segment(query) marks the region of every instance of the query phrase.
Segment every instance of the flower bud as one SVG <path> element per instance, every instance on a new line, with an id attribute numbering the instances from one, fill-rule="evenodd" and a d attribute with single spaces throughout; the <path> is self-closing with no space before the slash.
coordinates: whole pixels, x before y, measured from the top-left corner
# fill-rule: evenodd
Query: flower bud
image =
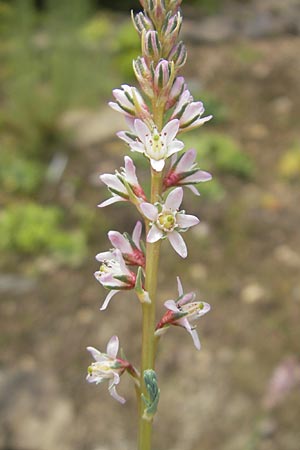
<path id="1" fill-rule="evenodd" d="M 170 92 L 167 100 L 165 109 L 167 110 L 173 107 L 180 97 L 183 92 L 186 88 L 185 78 L 181 77 L 176 77 Z"/>
<path id="2" fill-rule="evenodd" d="M 164 99 L 166 101 L 174 79 L 174 63 L 166 60 L 161 60 L 153 71 L 153 83 L 154 91 L 157 95 L 159 93 Z"/>
<path id="3" fill-rule="evenodd" d="M 134 27 L 135 27 L 139 34 L 141 34 L 145 31 L 146 32 L 150 30 L 153 30 L 153 24 L 151 20 L 144 14 L 141 12 L 135 15 L 134 14 L 132 10 L 132 14 L 131 14 Z"/>
<path id="4" fill-rule="evenodd" d="M 152 79 L 152 75 L 150 70 L 146 62 L 145 58 L 141 57 L 138 57 L 137 59 L 133 61 L 133 69 L 136 77 L 142 89 L 147 96 L 151 98 L 153 97 Z"/>
<path id="5" fill-rule="evenodd" d="M 173 16 L 171 12 L 169 12 L 166 17 L 165 19 L 162 27 L 163 45 L 164 54 L 168 54 L 174 46 L 176 42 L 181 28 L 182 22 L 182 17 L 179 11 L 175 16 L 174 14 Z"/>
<path id="6" fill-rule="evenodd" d="M 173 12 L 178 10 L 182 1 L 183 0 L 165 0 L 165 6 L 167 10 L 169 10 L 173 11 Z"/>
<path id="7" fill-rule="evenodd" d="M 168 59 L 174 61 L 176 69 L 178 69 L 182 67 L 185 63 L 187 58 L 187 53 L 186 48 L 182 41 L 181 41 L 173 47 L 168 56 Z"/>
<path id="8" fill-rule="evenodd" d="M 147 63 L 150 63 L 150 61 L 156 62 L 160 60 L 161 54 L 161 43 L 160 43 L 157 31 L 149 30 L 151 31 L 143 32 L 142 35 L 142 52 L 145 59 Z"/>

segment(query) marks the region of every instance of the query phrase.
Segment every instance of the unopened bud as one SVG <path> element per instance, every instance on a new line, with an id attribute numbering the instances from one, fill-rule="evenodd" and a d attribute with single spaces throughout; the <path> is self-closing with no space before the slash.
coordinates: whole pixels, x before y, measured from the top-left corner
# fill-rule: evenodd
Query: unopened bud
<path id="1" fill-rule="evenodd" d="M 156 92 L 160 92 L 164 91 L 164 96 L 168 91 L 168 94 L 170 90 L 174 79 L 174 63 L 166 60 L 161 60 L 156 67 L 154 71 L 153 77 L 154 91 Z"/>
<path id="2" fill-rule="evenodd" d="M 138 57 L 137 59 L 133 61 L 133 69 L 136 77 L 142 89 L 145 93 L 145 94 L 151 98 L 153 97 L 152 80 L 152 75 L 150 70 L 146 62 L 145 58 L 141 57 Z"/>
<path id="3" fill-rule="evenodd" d="M 157 31 L 149 30 L 151 31 L 143 32 L 142 37 L 142 52 L 144 57 L 147 62 L 153 61 L 155 62 L 159 61 L 159 60 L 161 56 L 161 46 L 158 35 Z"/>
<path id="4" fill-rule="evenodd" d="M 179 43 L 174 46 L 168 56 L 168 59 L 174 61 L 174 63 L 176 67 L 176 69 L 178 69 L 184 65 L 186 61 L 187 57 L 187 53 L 186 48 L 182 41 L 179 42 Z"/>
<path id="5" fill-rule="evenodd" d="M 182 23 L 182 17 L 179 11 L 176 15 L 172 15 L 170 11 L 165 18 L 162 28 L 163 43 L 163 47 L 164 53 L 168 54 L 174 46 L 178 38 Z"/>
<path id="6" fill-rule="evenodd" d="M 131 14 L 134 27 L 135 27 L 139 34 L 141 34 L 145 31 L 146 32 L 150 30 L 153 30 L 153 24 L 151 20 L 144 14 L 141 12 L 135 15 L 134 16 L 133 10 Z"/>
<path id="7" fill-rule="evenodd" d="M 186 85 L 184 77 L 177 77 L 174 82 L 167 100 L 166 105 L 166 110 L 167 110 L 173 107 L 180 97 L 182 93 L 186 88 Z"/>

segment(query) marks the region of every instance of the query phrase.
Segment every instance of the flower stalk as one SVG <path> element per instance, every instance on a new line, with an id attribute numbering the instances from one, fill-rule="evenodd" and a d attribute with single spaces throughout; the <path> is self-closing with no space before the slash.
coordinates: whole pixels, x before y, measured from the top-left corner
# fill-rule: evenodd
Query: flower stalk
<path id="1" fill-rule="evenodd" d="M 183 327 L 191 336 L 196 349 L 200 350 L 200 342 L 196 328 L 196 321 L 211 309 L 209 304 L 195 299 L 195 293 L 184 294 L 180 279 L 178 277 L 178 298 L 163 302 L 167 310 L 158 322 L 157 317 L 159 302 L 158 278 L 161 246 L 163 240 L 168 240 L 175 251 L 181 258 L 186 258 L 189 251 L 181 234 L 199 223 L 199 219 L 181 209 L 185 188 L 190 189 L 194 194 L 200 195 L 194 185 L 211 180 L 211 175 L 198 167 L 196 149 L 190 149 L 184 152 L 184 143 L 177 138 L 180 133 L 199 127 L 210 120 L 212 116 L 201 117 L 205 110 L 202 102 L 193 99 L 182 76 L 178 76 L 179 69 L 185 64 L 187 53 L 185 45 L 179 38 L 182 21 L 180 8 L 181 0 L 139 0 L 144 10 L 132 16 L 133 23 L 140 37 L 142 54 L 133 63 L 134 72 L 141 89 L 123 84 L 120 89 L 113 89 L 114 100 L 108 105 L 126 118 L 128 129 L 117 133 L 118 137 L 127 144 L 132 152 L 137 152 L 144 156 L 149 164 L 149 173 L 151 178 L 150 199 L 146 195 L 136 173 L 137 169 L 133 160 L 127 155 L 124 159 L 124 167 L 112 174 L 104 174 L 99 177 L 110 191 L 110 197 L 97 206 L 103 208 L 119 201 L 134 207 L 141 216 L 144 223 L 146 246 L 142 240 L 142 221 L 137 222 L 131 235 L 114 230 L 107 233 L 112 248 L 95 256 L 101 264 L 99 270 L 95 272 L 95 277 L 108 293 L 100 309 L 105 310 L 114 296 L 119 292 L 118 299 L 124 290 L 131 290 L 139 300 L 133 305 L 142 307 L 141 355 L 139 371 L 121 352 L 122 358 L 117 357 L 119 342 L 117 336 L 113 336 L 108 343 L 106 353 L 101 353 L 93 347 L 87 347 L 95 360 L 88 368 L 87 381 L 98 384 L 108 380 L 108 390 L 112 397 L 123 404 L 125 400 L 116 390 L 122 375 L 127 374 L 132 378 L 137 397 L 138 423 L 138 450 L 151 450 L 153 419 L 157 411 L 160 391 L 155 370 L 156 355 L 160 337 L 173 327 Z"/>

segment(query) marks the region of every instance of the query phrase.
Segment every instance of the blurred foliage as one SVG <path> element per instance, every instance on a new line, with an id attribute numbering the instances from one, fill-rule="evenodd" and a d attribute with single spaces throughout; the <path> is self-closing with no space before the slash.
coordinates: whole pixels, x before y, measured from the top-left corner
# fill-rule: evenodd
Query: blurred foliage
<path id="1" fill-rule="evenodd" d="M 280 176 L 285 179 L 291 181 L 295 180 L 299 180 L 300 176 L 300 142 L 295 142 L 294 145 L 283 154 L 279 161 L 278 166 L 278 171 Z"/>
<path id="2" fill-rule="evenodd" d="M 202 134 L 190 133 L 182 138 L 187 148 L 194 148 L 197 150 L 199 166 L 206 170 L 214 169 L 220 171 L 220 173 L 227 173 L 243 179 L 248 179 L 252 177 L 254 173 L 254 167 L 253 163 L 247 155 L 241 151 L 238 144 L 234 139 L 223 133 L 203 132 Z"/>
<path id="3" fill-rule="evenodd" d="M 72 231 L 64 231 L 62 227 L 63 217 L 63 210 L 57 207 L 44 206 L 30 202 L 30 203 L 11 205 L 2 212 L 0 216 L 0 232 L 1 236 L 0 247 L 1 251 L 10 251 L 25 255 L 32 255 L 45 254 L 55 258 L 60 262 L 72 265 L 77 265 L 81 263 L 86 253 L 86 242 L 84 233 L 78 230 Z"/>
<path id="4" fill-rule="evenodd" d="M 37 161 L 31 161 L 24 158 L 20 158 L 9 152 L 2 151 L 0 169 L 0 185 L 4 190 L 5 192 L 12 193 L 32 194 L 40 187 L 44 174 L 44 168 L 42 164 Z"/>

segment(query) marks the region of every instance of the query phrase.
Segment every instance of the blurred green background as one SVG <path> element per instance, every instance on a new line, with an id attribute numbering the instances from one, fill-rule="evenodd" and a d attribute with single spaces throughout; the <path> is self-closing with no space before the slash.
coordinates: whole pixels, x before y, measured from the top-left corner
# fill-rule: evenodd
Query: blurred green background
<path id="1" fill-rule="evenodd" d="M 132 295 L 118 295 L 104 314 L 98 310 L 106 293 L 91 276 L 97 268 L 93 255 L 110 247 L 106 236 L 107 230 L 131 231 L 138 217 L 127 203 L 101 211 L 95 206 L 108 196 L 97 175 L 119 168 L 128 149 L 114 135 L 126 126 L 122 117 L 107 106 L 113 88 L 134 83 L 131 60 L 140 54 L 139 39 L 130 21 L 130 9 L 140 9 L 137 1 L 53 0 L 0 0 L 0 369 L 0 450 L 132 450 L 135 446 L 135 398 L 130 383 L 122 378 L 120 391 L 129 400 L 125 408 L 112 402 L 104 386 L 88 386 L 84 380 L 89 358 L 84 347 L 91 345 L 103 350 L 112 334 L 118 334 L 127 355 L 137 364 L 140 347 L 140 308 Z M 156 420 L 155 450 L 299 450 L 300 370 L 299 347 L 300 264 L 299 201 L 300 151 L 299 118 L 300 109 L 299 6 L 298 1 L 258 0 L 196 0 L 183 2 L 184 25 L 182 34 L 188 49 L 189 58 L 183 73 L 195 98 L 204 101 L 207 113 L 215 115 L 213 121 L 200 129 L 182 136 L 187 148 L 196 148 L 200 167 L 213 173 L 213 181 L 200 185 L 201 199 L 186 191 L 184 207 L 201 218 L 201 224 L 186 235 L 190 256 L 188 261 L 181 261 L 167 245 L 163 245 L 159 315 L 163 313 L 163 301 L 176 295 L 174 288 L 175 278 L 179 273 L 187 290 L 193 290 L 212 305 L 212 310 L 198 325 L 203 348 L 198 354 L 183 329 L 173 329 L 164 337 L 158 363 L 158 372 L 162 393 L 159 414 Z M 134 158 L 147 188 L 147 166 L 144 159 L 132 154 Z"/>

